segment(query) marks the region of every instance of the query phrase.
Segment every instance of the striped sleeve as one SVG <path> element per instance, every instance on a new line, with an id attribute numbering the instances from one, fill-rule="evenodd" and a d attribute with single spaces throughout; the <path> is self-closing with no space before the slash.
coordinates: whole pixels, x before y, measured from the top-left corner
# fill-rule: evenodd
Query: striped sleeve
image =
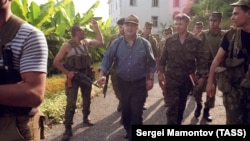
<path id="1" fill-rule="evenodd" d="M 32 26 L 28 24 L 24 24 L 20 30 L 20 33 L 21 37 L 25 37 L 24 40 L 23 46 L 20 55 L 20 63 L 19 61 L 20 69 L 20 73 L 28 72 L 32 71 L 43 72 L 47 73 L 47 67 L 48 51 L 48 47 L 45 36 L 44 35 L 41 31 Z"/>

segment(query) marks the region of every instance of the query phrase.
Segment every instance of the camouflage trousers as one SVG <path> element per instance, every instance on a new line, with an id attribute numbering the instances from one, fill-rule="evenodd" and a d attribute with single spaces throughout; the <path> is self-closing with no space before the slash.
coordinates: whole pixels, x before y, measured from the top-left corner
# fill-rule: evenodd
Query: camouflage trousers
<path id="1" fill-rule="evenodd" d="M 240 88 L 239 84 L 237 84 L 233 86 L 230 92 L 224 92 L 223 95 L 223 103 L 225 107 L 226 115 L 226 124 L 229 125 L 233 125 L 246 124 L 250 125 L 250 90 L 248 89 L 244 89 Z"/>
<path id="2" fill-rule="evenodd" d="M 165 95 L 166 101 L 168 106 L 166 114 L 167 120 L 167 125 L 180 125 L 183 119 L 183 114 L 186 107 L 187 97 L 188 96 L 190 91 L 192 88 L 192 84 L 188 77 L 188 76 L 184 78 L 171 78 L 171 74 L 170 74 L 166 76 L 166 80 Z"/>
<path id="3" fill-rule="evenodd" d="M 65 112 L 65 119 L 64 124 L 67 125 L 72 125 L 73 123 L 73 117 L 75 113 L 77 97 L 78 95 L 78 91 L 80 87 L 81 96 L 83 101 L 82 104 L 82 108 L 83 108 L 82 112 L 84 117 L 82 118 L 88 118 L 88 117 L 90 113 L 91 95 L 92 86 L 90 85 L 91 86 L 84 84 L 80 84 L 76 82 L 78 81 L 72 80 L 72 87 L 68 88 L 66 87 L 67 85 L 65 84 L 66 90 L 65 88 L 67 99 L 66 103 L 67 101 Z"/>
<path id="4" fill-rule="evenodd" d="M 203 84 L 201 85 L 203 86 L 198 87 L 194 87 L 193 90 L 193 95 L 197 104 L 202 104 L 202 96 L 203 92 L 204 92 L 206 91 L 207 79 L 205 79 Z M 215 101 L 215 97 L 212 97 L 206 96 L 206 100 L 204 104 L 205 106 L 205 108 L 209 108 L 209 109 L 214 107 Z M 216 87 L 216 82 L 215 85 Z"/>
<path id="5" fill-rule="evenodd" d="M 41 127 L 40 119 L 41 117 L 39 113 L 38 113 L 33 116 L 8 116 L 0 117 L 0 140 L 3 141 L 40 141 L 41 135 L 40 133 Z"/>

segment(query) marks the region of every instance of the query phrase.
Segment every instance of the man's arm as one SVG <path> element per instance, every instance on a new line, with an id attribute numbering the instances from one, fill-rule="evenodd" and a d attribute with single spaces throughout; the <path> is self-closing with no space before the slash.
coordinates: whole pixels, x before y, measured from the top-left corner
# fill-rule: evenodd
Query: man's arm
<path id="1" fill-rule="evenodd" d="M 16 84 L 12 84 L 0 85 L 0 104 L 11 106 L 26 107 L 38 107 L 41 103 L 43 100 L 45 91 L 46 81 L 46 73 L 42 72 L 28 72 L 21 74 L 21 76 L 23 81 L 20 83 Z"/>
<path id="2" fill-rule="evenodd" d="M 104 44 L 103 37 L 98 25 L 97 21 L 93 19 L 91 22 L 92 22 L 92 25 L 96 33 L 96 39 L 87 41 L 88 43 L 87 44 L 92 47 L 97 47 L 95 46 L 103 45 Z"/>
<path id="3" fill-rule="evenodd" d="M 70 47 L 68 43 L 64 43 L 66 44 L 62 45 L 58 52 L 53 61 L 54 66 L 59 70 L 65 74 L 67 75 L 70 71 L 65 68 L 62 64 L 61 62 L 63 61 L 65 57 L 68 53 Z"/>
<path id="4" fill-rule="evenodd" d="M 220 47 L 215 57 L 212 62 L 212 63 L 210 67 L 209 74 L 208 76 L 206 89 L 207 95 L 211 97 L 214 96 L 215 92 L 214 80 L 215 78 L 215 72 L 216 68 L 217 68 L 224 57 L 226 53 L 225 50 L 221 47 Z"/>
<path id="5" fill-rule="evenodd" d="M 72 83 L 71 85 L 71 80 L 72 80 L 75 74 L 74 73 L 74 72 L 69 70 L 65 68 L 61 62 L 62 62 L 69 51 L 70 47 L 71 46 L 67 43 L 65 43 L 59 50 L 59 51 L 55 57 L 53 61 L 54 66 L 59 70 L 65 74 L 66 74 L 67 78 L 67 83 L 68 87 L 71 87 Z"/>

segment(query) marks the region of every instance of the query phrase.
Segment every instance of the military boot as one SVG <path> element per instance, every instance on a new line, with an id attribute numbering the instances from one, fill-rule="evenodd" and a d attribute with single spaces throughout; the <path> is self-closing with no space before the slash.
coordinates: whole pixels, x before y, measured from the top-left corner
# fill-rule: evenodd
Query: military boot
<path id="1" fill-rule="evenodd" d="M 88 126 L 93 126 L 94 125 L 88 117 L 84 117 L 83 120 L 83 124 L 84 124 Z"/>
<path id="2" fill-rule="evenodd" d="M 209 108 L 204 108 L 203 114 L 203 118 L 208 122 L 212 122 L 212 118 L 209 113 L 210 108 L 209 110 Z"/>
<path id="3" fill-rule="evenodd" d="M 196 109 L 194 115 L 195 118 L 198 118 L 200 116 L 202 107 L 202 104 L 198 103 L 197 102 Z"/>
<path id="4" fill-rule="evenodd" d="M 73 135 L 72 131 L 72 127 L 70 125 L 66 125 L 65 128 L 66 129 L 64 134 L 63 135 L 62 141 L 69 141 L 70 137 Z"/>

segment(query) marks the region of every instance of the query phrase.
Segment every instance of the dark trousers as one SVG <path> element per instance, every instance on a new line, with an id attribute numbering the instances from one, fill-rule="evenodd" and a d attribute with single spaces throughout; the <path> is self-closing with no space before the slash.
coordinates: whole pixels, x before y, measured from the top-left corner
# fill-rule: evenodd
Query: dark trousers
<path id="1" fill-rule="evenodd" d="M 110 77 L 111 75 L 111 80 L 113 89 L 116 96 L 120 103 L 120 99 L 121 95 L 118 88 L 117 81 L 117 74 L 115 69 L 113 69 L 112 68 L 111 73 Z"/>
<path id="2" fill-rule="evenodd" d="M 65 112 L 65 119 L 64 124 L 67 125 L 72 125 L 73 123 L 73 117 L 75 113 L 77 97 L 78 96 L 78 92 L 79 88 L 80 88 L 82 100 L 83 100 L 82 104 L 83 109 L 82 112 L 84 117 L 82 117 L 87 119 L 90 113 L 91 95 L 92 86 L 89 86 L 85 84 L 81 84 L 81 85 L 74 81 L 72 81 L 72 87 L 68 88 L 66 86 L 66 90 L 67 102 Z"/>
<path id="3" fill-rule="evenodd" d="M 118 85 L 119 91 L 121 92 L 121 96 L 122 116 L 122 122 L 125 130 L 127 131 L 129 139 L 131 139 L 131 129 L 132 125 L 139 125 L 143 124 L 143 117 L 142 119 L 143 111 L 143 106 L 145 102 L 147 94 L 146 85 L 146 78 L 143 78 L 136 81 L 131 82 L 125 81 L 118 77 Z"/>

